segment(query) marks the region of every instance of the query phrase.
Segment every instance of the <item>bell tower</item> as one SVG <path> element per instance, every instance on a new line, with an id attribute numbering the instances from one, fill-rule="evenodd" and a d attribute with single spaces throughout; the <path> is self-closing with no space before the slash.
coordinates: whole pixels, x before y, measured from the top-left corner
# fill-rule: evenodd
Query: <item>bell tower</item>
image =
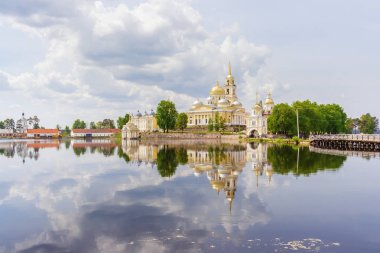
<path id="1" fill-rule="evenodd" d="M 226 99 L 230 101 L 231 103 L 235 101 L 237 101 L 236 88 L 235 82 L 234 81 L 234 77 L 232 76 L 231 65 L 229 62 L 228 71 L 228 75 L 227 75 L 224 87 L 226 96 Z"/>

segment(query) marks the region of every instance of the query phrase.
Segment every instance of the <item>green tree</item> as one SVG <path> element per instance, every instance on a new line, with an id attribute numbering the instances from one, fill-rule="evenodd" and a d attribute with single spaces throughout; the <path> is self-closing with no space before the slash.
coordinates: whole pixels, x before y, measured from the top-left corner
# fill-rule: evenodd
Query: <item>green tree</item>
<path id="1" fill-rule="evenodd" d="M 277 133 L 284 134 L 288 136 L 291 136 L 296 134 L 296 113 L 294 109 L 292 107 L 285 103 L 281 103 L 274 106 L 272 113 L 268 118 L 268 130 L 273 133 Z"/>
<path id="2" fill-rule="evenodd" d="M 170 177 L 175 174 L 178 165 L 178 161 L 176 156 L 176 152 L 174 148 L 170 148 L 166 146 L 165 146 L 161 149 L 160 149 L 157 155 L 157 169 L 162 177 Z"/>
<path id="3" fill-rule="evenodd" d="M 86 123 L 83 121 L 79 119 L 76 119 L 73 124 L 72 129 L 85 129 L 86 127 Z"/>
<path id="4" fill-rule="evenodd" d="M 226 119 L 222 117 L 220 117 L 219 124 L 219 129 L 223 131 L 226 129 Z"/>
<path id="5" fill-rule="evenodd" d="M 114 121 L 110 119 L 104 119 L 102 122 L 102 128 L 107 128 L 114 129 L 115 127 Z"/>
<path id="6" fill-rule="evenodd" d="M 38 123 L 37 122 L 33 124 L 33 129 L 40 129 L 40 127 Z"/>
<path id="7" fill-rule="evenodd" d="M 220 129 L 220 119 L 219 112 L 216 112 L 215 114 L 214 129 L 215 131 L 219 131 Z"/>
<path id="8" fill-rule="evenodd" d="M 96 122 L 95 126 L 96 124 L 96 129 L 101 129 L 103 126 L 103 122 L 101 121 L 100 121 Z"/>
<path id="9" fill-rule="evenodd" d="M 90 129 L 96 129 L 96 125 L 95 122 L 91 121 L 93 122 L 90 122 Z"/>
<path id="10" fill-rule="evenodd" d="M 306 100 L 304 101 L 297 101 L 292 104 L 292 106 L 295 110 L 298 109 L 299 113 L 299 127 L 301 135 L 306 137 L 309 136 L 310 132 L 322 132 L 324 131 L 326 127 L 325 122 L 326 124 L 326 121 L 317 103 L 309 101 L 310 100 Z"/>
<path id="11" fill-rule="evenodd" d="M 66 135 L 70 135 L 70 131 L 71 133 L 69 126 L 66 125 L 65 128 L 65 133 Z"/>
<path id="12" fill-rule="evenodd" d="M 213 120 L 210 118 L 208 122 L 208 131 L 212 132 L 214 129 Z"/>
<path id="13" fill-rule="evenodd" d="M 175 127 L 177 117 L 178 113 L 175 106 L 174 102 L 162 100 L 159 104 L 158 103 L 156 117 L 158 126 L 166 132 L 170 129 L 174 129 Z"/>
<path id="14" fill-rule="evenodd" d="M 367 113 L 368 114 L 364 114 L 360 117 L 359 124 L 359 128 L 361 132 L 361 133 L 368 134 L 373 134 L 378 128 L 379 121 L 378 120 L 375 116 L 371 116 L 371 114 Z"/>
<path id="15" fill-rule="evenodd" d="M 346 126 L 345 124 L 347 120 L 347 116 L 343 109 L 340 105 L 334 104 L 325 104 L 327 105 L 322 104 L 321 106 L 320 104 L 320 110 L 322 114 L 324 122 L 323 123 L 321 128 L 322 132 L 333 133 L 341 133 L 346 132 Z"/>
<path id="16" fill-rule="evenodd" d="M 117 121 L 117 125 L 119 129 L 122 129 L 123 126 L 128 123 L 130 119 L 130 115 L 128 113 L 123 117 L 119 117 Z"/>
<path id="17" fill-rule="evenodd" d="M 6 129 L 10 129 L 14 130 L 15 128 L 15 121 L 13 119 L 9 118 L 4 120 L 4 124 Z"/>
<path id="18" fill-rule="evenodd" d="M 188 117 L 186 113 L 181 113 L 179 114 L 178 114 L 176 122 L 176 127 L 182 131 L 183 133 L 183 131 L 187 126 L 188 121 Z"/>
<path id="19" fill-rule="evenodd" d="M 5 125 L 3 121 L 0 121 L 0 129 L 5 129 Z"/>
<path id="20" fill-rule="evenodd" d="M 351 134 L 358 128 L 359 124 L 359 119 L 357 118 L 348 118 L 346 121 L 345 125 L 346 133 Z"/>

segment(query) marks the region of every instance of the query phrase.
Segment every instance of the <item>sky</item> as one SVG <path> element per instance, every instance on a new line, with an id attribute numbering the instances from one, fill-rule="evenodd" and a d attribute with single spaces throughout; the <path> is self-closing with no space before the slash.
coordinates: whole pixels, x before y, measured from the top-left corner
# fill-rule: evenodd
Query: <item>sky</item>
<path id="1" fill-rule="evenodd" d="M 5 0 L 0 2 L 0 119 L 10 118 L 19 119 L 23 111 L 27 117 L 37 115 L 41 120 L 41 125 L 47 127 L 71 125 L 77 117 L 88 122 L 107 118 L 116 119 L 123 114 L 149 111 L 155 108 L 160 100 L 169 99 L 175 103 L 179 111 L 186 111 L 196 99 L 206 99 L 210 90 L 217 80 L 223 84 L 230 61 L 237 86 L 237 95 L 248 111 L 254 103 L 256 90 L 264 100 L 268 91 L 272 92 L 275 103 L 309 99 L 321 103 L 337 103 L 342 105 L 349 117 L 357 117 L 368 112 L 380 118 L 380 107 L 378 102 L 380 91 L 380 3 L 376 0 L 353 1 L 347 0 L 269 0 L 265 1 L 189 0 L 124 0 L 91 1 L 87 0 L 63 0 L 59 1 L 39 0 Z"/>

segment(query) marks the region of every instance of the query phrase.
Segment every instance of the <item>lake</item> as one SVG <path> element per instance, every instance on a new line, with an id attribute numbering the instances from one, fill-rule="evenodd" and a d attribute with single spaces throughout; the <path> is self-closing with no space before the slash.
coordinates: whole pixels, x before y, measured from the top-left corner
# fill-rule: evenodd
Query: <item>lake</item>
<path id="1" fill-rule="evenodd" d="M 380 154 L 343 154 L 294 146 L 261 144 L 253 143 L 248 144 L 193 141 L 144 142 L 125 141 L 120 145 L 108 140 L 58 142 L 54 140 L 39 140 L 10 141 L 0 140 L 0 252 L 92 252 L 262 252 L 380 252 Z"/>

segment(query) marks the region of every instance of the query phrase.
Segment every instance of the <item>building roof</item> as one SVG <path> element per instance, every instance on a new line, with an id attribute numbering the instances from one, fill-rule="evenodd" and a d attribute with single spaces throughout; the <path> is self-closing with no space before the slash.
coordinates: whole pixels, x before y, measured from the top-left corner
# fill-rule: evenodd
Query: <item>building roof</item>
<path id="1" fill-rule="evenodd" d="M 92 133 L 118 133 L 122 132 L 118 129 L 72 129 L 72 133 L 83 133 L 87 134 Z"/>
<path id="2" fill-rule="evenodd" d="M 59 130 L 57 129 L 27 129 L 27 133 L 30 134 L 59 134 Z"/>

